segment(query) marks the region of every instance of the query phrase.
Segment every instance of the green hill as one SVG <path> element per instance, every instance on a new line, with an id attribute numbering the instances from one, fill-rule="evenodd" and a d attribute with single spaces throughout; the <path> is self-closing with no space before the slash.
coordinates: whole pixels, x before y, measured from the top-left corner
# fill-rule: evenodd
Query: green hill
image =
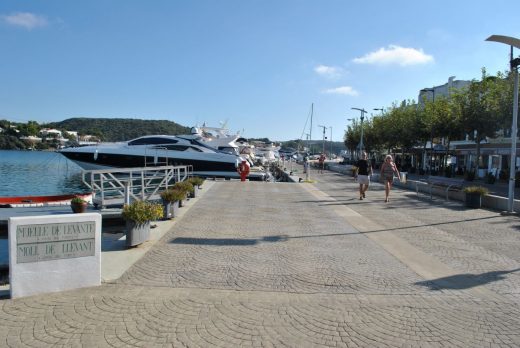
<path id="1" fill-rule="evenodd" d="M 190 127 L 185 127 L 171 121 L 163 120 L 120 119 L 110 118 L 71 118 L 63 121 L 46 124 L 46 126 L 62 130 L 76 131 L 81 135 L 87 134 L 99 136 L 102 141 L 123 141 L 132 139 L 144 135 L 161 134 L 165 135 L 190 134 Z"/>

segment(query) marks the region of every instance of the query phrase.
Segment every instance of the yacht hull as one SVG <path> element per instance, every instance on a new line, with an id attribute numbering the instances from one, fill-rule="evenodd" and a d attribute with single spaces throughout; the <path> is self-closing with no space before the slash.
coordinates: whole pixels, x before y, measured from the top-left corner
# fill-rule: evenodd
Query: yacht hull
<path id="1" fill-rule="evenodd" d="M 184 158 L 180 157 L 176 151 L 162 151 L 160 155 L 145 155 L 146 151 L 141 154 L 133 154 L 124 150 L 119 152 L 109 149 L 105 151 L 100 147 L 79 147 L 77 148 L 69 148 L 59 151 L 64 156 L 74 162 L 84 170 L 92 170 L 122 168 L 148 167 L 153 166 L 176 165 L 188 165 L 192 166 L 194 175 L 209 178 L 239 178 L 236 168 L 239 158 L 233 155 L 216 153 L 188 153 Z M 266 180 L 266 173 L 262 172 L 250 175 L 250 180 Z"/>

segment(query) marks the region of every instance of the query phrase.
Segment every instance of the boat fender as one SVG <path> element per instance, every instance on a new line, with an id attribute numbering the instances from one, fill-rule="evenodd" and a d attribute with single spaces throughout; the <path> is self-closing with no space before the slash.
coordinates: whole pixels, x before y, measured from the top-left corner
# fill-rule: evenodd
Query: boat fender
<path id="1" fill-rule="evenodd" d="M 250 171 L 250 167 L 247 161 L 246 160 L 242 160 L 237 169 L 238 174 L 239 173 L 241 180 L 241 181 L 245 181 Z"/>

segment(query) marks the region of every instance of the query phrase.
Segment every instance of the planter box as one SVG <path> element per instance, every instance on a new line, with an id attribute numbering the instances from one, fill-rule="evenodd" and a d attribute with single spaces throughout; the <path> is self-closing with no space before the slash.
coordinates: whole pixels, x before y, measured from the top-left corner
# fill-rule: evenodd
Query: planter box
<path id="1" fill-rule="evenodd" d="M 178 216 L 179 202 L 180 201 L 177 201 L 173 202 L 163 202 L 163 210 L 164 208 L 163 214 L 163 218 L 166 219 L 170 219 L 175 217 Z"/>
<path id="2" fill-rule="evenodd" d="M 466 207 L 471 208 L 481 208 L 482 204 L 482 195 L 479 193 L 466 193 L 465 196 L 465 201 Z"/>
<path id="3" fill-rule="evenodd" d="M 126 246 L 133 246 L 141 244 L 146 241 L 150 239 L 150 223 L 149 221 L 145 223 L 141 224 L 137 224 L 136 222 L 130 220 L 126 220 Z"/>
<path id="4" fill-rule="evenodd" d="M 200 189 L 196 186 L 194 186 L 194 188 L 193 192 L 190 192 L 189 195 L 190 198 L 196 198 L 198 195 L 198 189 Z"/>

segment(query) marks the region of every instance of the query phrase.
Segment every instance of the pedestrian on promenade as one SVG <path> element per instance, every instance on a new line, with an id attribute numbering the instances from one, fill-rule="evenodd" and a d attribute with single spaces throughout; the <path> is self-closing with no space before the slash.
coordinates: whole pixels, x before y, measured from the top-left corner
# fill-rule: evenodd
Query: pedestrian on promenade
<path id="1" fill-rule="evenodd" d="M 385 186 L 385 202 L 389 202 L 389 194 L 392 187 L 394 175 L 400 180 L 401 180 L 400 174 L 395 164 L 391 155 L 386 155 L 384 162 L 381 167 L 381 171 L 380 176 Z"/>
<path id="2" fill-rule="evenodd" d="M 359 184 L 359 188 L 360 200 L 366 198 L 366 192 L 368 189 L 370 183 L 370 179 L 369 177 L 372 173 L 372 169 L 371 165 L 367 159 L 367 153 L 363 152 L 360 159 L 356 162 L 356 174 L 355 176 Z"/>
<path id="3" fill-rule="evenodd" d="M 322 173 L 323 173 L 324 167 L 325 157 L 324 153 L 321 153 L 318 160 L 319 162 L 319 172 Z"/>

